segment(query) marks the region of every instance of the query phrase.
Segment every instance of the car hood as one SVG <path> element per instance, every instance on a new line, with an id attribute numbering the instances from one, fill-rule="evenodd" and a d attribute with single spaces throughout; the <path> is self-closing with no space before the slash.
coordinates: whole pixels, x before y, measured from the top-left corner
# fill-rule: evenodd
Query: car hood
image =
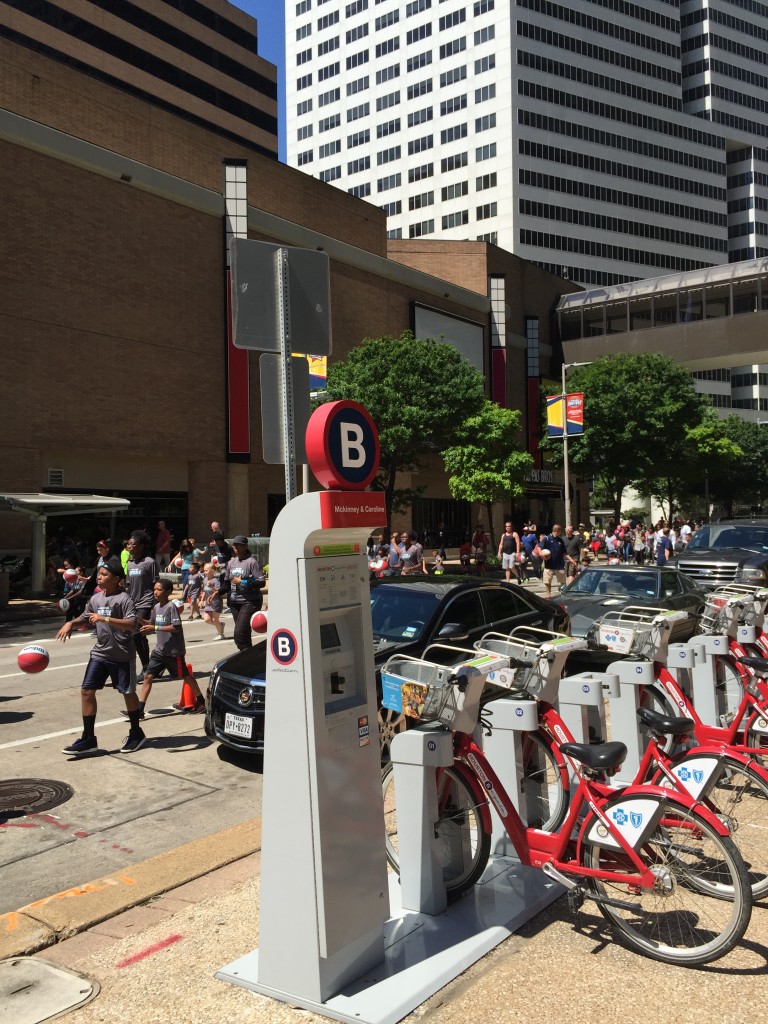
<path id="1" fill-rule="evenodd" d="M 611 611 L 620 610 L 631 603 L 636 604 L 643 603 L 634 598 L 606 595 L 574 595 L 560 594 L 558 601 L 565 606 L 571 619 L 571 631 L 573 636 L 583 638 L 596 619 Z"/>
<path id="2" fill-rule="evenodd" d="M 266 677 L 266 642 L 260 641 L 250 648 L 237 652 L 218 664 L 215 670 L 222 668 L 226 671 L 227 675 L 241 677 L 245 679 L 258 679 L 264 681 Z"/>
<path id="3" fill-rule="evenodd" d="M 748 561 L 762 562 L 768 560 L 768 553 L 755 549 L 736 548 L 710 549 L 689 549 L 678 556 L 678 561 L 681 567 L 690 562 L 705 562 L 720 563 L 724 562 L 741 564 Z"/>

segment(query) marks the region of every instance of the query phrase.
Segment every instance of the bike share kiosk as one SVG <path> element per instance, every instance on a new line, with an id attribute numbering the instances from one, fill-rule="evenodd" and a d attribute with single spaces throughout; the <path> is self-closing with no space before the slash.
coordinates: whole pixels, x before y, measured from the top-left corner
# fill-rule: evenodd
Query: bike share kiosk
<path id="1" fill-rule="evenodd" d="M 332 402 L 317 409 L 307 429 L 307 455 L 315 476 L 328 490 L 306 493 L 290 501 L 278 516 L 271 537 L 265 745 L 263 793 L 259 949 L 217 972 L 217 977 L 340 1020 L 365 1021 L 350 1000 L 333 998 L 384 960 L 384 926 L 389 914 L 369 582 L 366 551 L 367 537 L 386 522 L 383 493 L 364 491 L 376 474 L 379 458 L 378 434 L 368 412 L 355 402 Z"/>

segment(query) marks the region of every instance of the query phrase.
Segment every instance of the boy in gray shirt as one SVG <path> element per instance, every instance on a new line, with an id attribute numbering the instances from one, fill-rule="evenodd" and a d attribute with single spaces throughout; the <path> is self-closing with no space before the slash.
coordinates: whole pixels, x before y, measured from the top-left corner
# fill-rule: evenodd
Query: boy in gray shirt
<path id="1" fill-rule="evenodd" d="M 97 712 L 97 691 L 104 688 L 107 678 L 124 697 L 130 730 L 121 748 L 121 752 L 134 752 L 144 745 L 146 738 L 139 724 L 139 704 L 136 695 L 134 632 L 137 624 L 136 611 L 132 600 L 120 587 L 123 571 L 120 559 L 113 556 L 100 566 L 97 573 L 97 583 L 101 591 L 90 598 L 82 615 L 63 625 L 57 634 L 57 639 L 63 642 L 67 640 L 76 624 L 88 623 L 96 628 L 96 638 L 81 686 L 81 700 L 84 734 L 61 752 L 78 758 L 100 752 L 94 731 Z"/>

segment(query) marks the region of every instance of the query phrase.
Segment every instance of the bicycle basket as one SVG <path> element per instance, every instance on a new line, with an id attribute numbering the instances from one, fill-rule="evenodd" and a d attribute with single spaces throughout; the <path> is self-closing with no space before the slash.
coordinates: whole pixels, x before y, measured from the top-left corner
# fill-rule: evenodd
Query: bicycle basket
<path id="1" fill-rule="evenodd" d="M 411 658 L 407 656 L 395 656 L 388 660 L 381 673 L 382 685 L 382 702 L 384 706 L 422 723 L 438 722 L 455 731 L 471 733 L 476 725 L 484 679 L 480 673 L 455 674 L 456 668 Z"/>

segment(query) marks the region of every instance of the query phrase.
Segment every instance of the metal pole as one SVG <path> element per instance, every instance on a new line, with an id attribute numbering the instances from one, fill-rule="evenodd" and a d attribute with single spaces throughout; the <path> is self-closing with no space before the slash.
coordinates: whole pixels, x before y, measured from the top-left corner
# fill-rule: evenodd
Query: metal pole
<path id="1" fill-rule="evenodd" d="M 565 518 L 563 526 L 564 530 L 570 522 L 571 515 L 570 502 L 568 443 L 567 401 L 566 396 L 566 368 L 567 364 L 563 364 L 562 369 L 562 377 L 563 427 L 564 486 L 564 502 Z"/>
<path id="2" fill-rule="evenodd" d="M 288 270 L 288 252 L 283 247 L 276 251 L 278 295 L 278 307 L 280 327 L 281 379 L 283 401 L 282 406 L 284 449 L 285 491 L 286 504 L 296 496 L 296 483 L 295 468 L 296 458 L 294 429 L 292 371 L 292 352 L 290 322 Z"/>

